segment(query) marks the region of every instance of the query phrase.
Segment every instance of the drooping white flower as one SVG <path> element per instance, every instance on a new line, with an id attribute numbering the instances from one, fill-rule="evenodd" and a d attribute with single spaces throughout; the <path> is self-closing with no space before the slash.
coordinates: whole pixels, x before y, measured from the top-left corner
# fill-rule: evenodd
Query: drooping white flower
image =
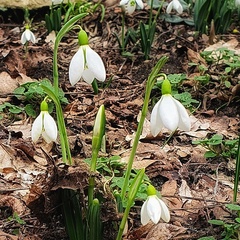
<path id="1" fill-rule="evenodd" d="M 45 100 L 41 104 L 41 111 L 39 115 L 35 120 L 33 123 L 32 128 L 31 135 L 33 143 L 34 142 L 36 142 L 42 134 L 43 139 L 48 143 L 53 142 L 51 141 L 56 141 L 57 137 L 57 126 L 55 121 L 48 111 L 48 106 Z"/>
<path id="2" fill-rule="evenodd" d="M 21 38 L 21 42 L 23 45 L 27 42 L 31 41 L 33 43 L 37 42 L 36 41 L 35 35 L 33 33 L 27 26 L 24 32 L 23 31 Z"/>
<path id="3" fill-rule="evenodd" d="M 71 84 L 74 85 L 81 79 L 81 76 L 87 83 L 91 84 L 95 78 L 101 82 L 105 81 L 106 77 L 106 72 L 104 64 L 100 56 L 93 50 L 91 48 L 88 44 L 88 39 L 85 31 L 81 30 L 79 34 L 79 45 L 80 45 L 79 49 L 75 54 L 72 59 L 70 63 L 69 70 L 69 79 Z"/>
<path id="4" fill-rule="evenodd" d="M 135 11 L 137 4 L 142 10 L 144 7 L 142 0 L 121 0 L 120 2 L 120 6 L 123 6 L 125 11 L 129 14 L 131 14 Z"/>
<path id="5" fill-rule="evenodd" d="M 151 184 L 148 188 L 148 197 L 147 199 L 142 206 L 141 211 L 141 222 L 144 226 L 145 225 L 149 222 L 150 219 L 153 223 L 157 224 L 160 220 L 162 218 L 165 222 L 169 222 L 170 220 L 170 213 L 168 208 L 164 202 L 156 196 L 156 191 L 155 189 Z"/>
<path id="6" fill-rule="evenodd" d="M 162 87 L 162 96 L 161 98 L 154 107 L 151 116 L 150 122 L 151 132 L 153 136 L 157 136 L 158 134 L 162 129 L 164 127 L 170 130 L 170 131 L 174 131 L 178 128 L 183 131 L 189 131 L 191 126 L 190 121 L 190 119 L 186 109 L 184 107 L 180 102 L 172 97 L 171 92 L 171 86 L 168 80 L 164 80 Z M 170 90 L 164 91 L 163 88 L 167 86 L 170 87 Z"/>
<path id="7" fill-rule="evenodd" d="M 240 6 L 240 0 L 235 0 L 235 6 L 238 7 Z"/>
<path id="8" fill-rule="evenodd" d="M 180 14 L 184 13 L 183 12 L 183 8 L 180 2 L 178 1 L 180 0 L 172 0 L 168 5 L 166 11 L 168 14 L 173 10 L 171 9 L 174 9 Z"/>

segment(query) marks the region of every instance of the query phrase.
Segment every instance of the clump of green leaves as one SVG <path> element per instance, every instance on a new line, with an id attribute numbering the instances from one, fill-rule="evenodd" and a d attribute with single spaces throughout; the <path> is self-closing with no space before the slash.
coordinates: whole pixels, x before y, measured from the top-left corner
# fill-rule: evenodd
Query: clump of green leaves
<path id="1" fill-rule="evenodd" d="M 53 6 L 55 5 L 53 5 L 51 6 L 49 14 L 46 14 L 45 17 L 46 29 L 47 27 L 48 33 L 49 33 L 53 31 L 57 32 L 61 29 L 62 13 L 62 4 L 60 5 Z"/>
<path id="2" fill-rule="evenodd" d="M 4 103 L 0 105 L 0 113 L 8 113 L 15 114 L 26 113 L 28 116 L 35 117 L 39 114 L 36 110 L 39 108 L 39 102 L 41 102 L 46 96 L 46 94 L 41 85 L 47 86 L 52 89 L 53 89 L 51 82 L 47 79 L 43 79 L 42 81 L 38 82 L 30 82 L 22 84 L 22 85 L 14 90 L 13 95 L 24 105 L 22 106 L 17 106 L 11 103 L 7 102 Z M 67 98 L 64 96 L 64 92 L 60 89 L 59 90 L 59 99 L 62 104 L 67 104 L 68 102 Z M 54 105 L 52 102 L 49 102 L 49 112 L 53 112 Z"/>
<path id="3" fill-rule="evenodd" d="M 187 90 L 183 89 L 182 86 L 183 81 L 187 79 L 187 78 L 186 74 L 169 74 L 167 77 L 171 84 L 172 88 L 172 93 L 173 97 L 180 101 L 186 108 L 192 109 L 196 107 L 199 103 L 199 101 L 195 99 L 193 99 L 191 93 Z M 161 80 L 157 80 L 153 89 L 157 89 L 161 90 L 162 81 Z M 154 102 L 156 101 L 153 98 Z M 158 100 L 157 98 L 156 100 Z"/>
<path id="4" fill-rule="evenodd" d="M 235 239 L 239 239 L 240 229 L 240 219 L 239 215 L 240 211 L 240 206 L 236 204 L 226 204 L 226 208 L 231 211 L 232 211 L 234 217 L 235 214 L 234 220 L 230 222 L 231 221 L 227 222 L 222 220 L 209 220 L 208 222 L 213 225 L 220 226 L 223 228 L 223 231 L 221 235 L 222 238 L 220 239 L 228 240 Z M 214 240 L 216 239 L 212 236 L 208 237 L 203 237 L 197 240 Z"/>
<path id="5" fill-rule="evenodd" d="M 218 134 L 214 134 L 211 138 L 207 138 L 200 140 L 196 140 L 191 143 L 196 144 L 197 144 L 202 146 L 206 148 L 207 150 L 205 154 L 204 155 L 205 158 L 209 158 L 219 156 L 227 157 L 236 158 L 238 143 L 238 139 L 228 140 L 224 140 L 222 135 Z"/>
<path id="6" fill-rule="evenodd" d="M 233 11 L 235 8 L 234 1 L 216 0 L 197 0 L 199 1 L 195 1 L 194 12 L 194 21 L 196 30 L 201 32 L 202 33 L 208 33 L 210 28 L 211 22 L 212 21 L 213 21 L 215 29 L 215 31 L 217 34 L 226 32 L 231 24 Z"/>
<path id="7" fill-rule="evenodd" d="M 8 217 L 8 221 L 14 222 L 15 223 L 19 226 L 20 225 L 24 225 L 27 223 L 22 219 L 21 218 L 15 211 L 12 216 Z M 17 235 L 19 234 L 19 227 L 15 228 L 14 228 L 12 232 L 12 234 Z"/>
<path id="8" fill-rule="evenodd" d="M 102 157 L 97 159 L 97 163 L 96 167 L 97 171 L 103 175 L 107 180 L 106 184 L 107 183 L 113 191 L 121 192 L 121 190 L 123 186 L 124 180 L 124 176 L 125 168 L 126 164 L 121 162 L 120 159 L 122 159 L 118 156 L 112 156 L 109 158 Z M 145 200 L 147 197 L 146 191 L 147 187 L 147 184 L 143 183 L 139 188 L 139 189 L 136 195 L 136 200 Z M 135 178 L 138 172 L 138 170 L 133 170 L 131 174 L 129 185 L 130 187 L 132 182 Z M 145 183 L 150 182 L 149 178 L 145 174 L 143 181 L 144 180 Z M 85 161 L 90 165 L 91 159 L 86 159 Z M 124 208 L 125 206 L 126 208 L 127 201 L 122 203 Z M 126 190 L 129 191 L 129 189 Z"/>

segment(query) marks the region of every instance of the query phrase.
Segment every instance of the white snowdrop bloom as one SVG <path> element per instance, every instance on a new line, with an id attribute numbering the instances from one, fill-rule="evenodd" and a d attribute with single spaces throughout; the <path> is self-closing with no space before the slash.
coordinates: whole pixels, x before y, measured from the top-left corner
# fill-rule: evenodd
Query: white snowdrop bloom
<path id="1" fill-rule="evenodd" d="M 240 0 L 235 0 L 235 6 L 238 7 L 240 6 Z"/>
<path id="2" fill-rule="evenodd" d="M 31 41 L 33 43 L 37 42 L 36 41 L 35 35 L 33 33 L 29 28 L 26 28 L 24 32 L 22 34 L 21 38 L 21 42 L 23 45 L 27 42 Z"/>
<path id="3" fill-rule="evenodd" d="M 137 4 L 142 10 L 144 7 L 142 0 L 121 0 L 120 2 L 120 6 L 123 6 L 125 11 L 129 14 L 131 14 L 135 11 Z"/>
<path id="4" fill-rule="evenodd" d="M 149 195 L 147 199 L 142 206 L 141 211 L 141 222 L 144 226 L 145 225 L 149 222 L 150 219 L 154 224 L 156 224 L 160 221 L 161 217 L 165 222 L 169 222 L 170 220 L 170 213 L 168 208 L 164 202 L 155 195 L 157 194 L 152 194 L 154 195 Z M 151 190 L 154 190 L 156 192 L 155 188 L 151 185 L 149 187 L 154 188 Z"/>
<path id="5" fill-rule="evenodd" d="M 72 59 L 70 63 L 69 70 L 69 79 L 71 84 L 74 85 L 81 79 L 81 76 L 87 83 L 91 84 L 95 78 L 101 82 L 105 81 L 106 77 L 106 72 L 104 64 L 100 56 L 93 50 L 91 48 L 88 44 L 88 39 L 84 39 L 87 38 L 86 32 L 82 30 L 81 30 L 79 34 L 79 45 L 80 45 L 79 49 L 75 54 Z"/>
<path id="6" fill-rule="evenodd" d="M 158 135 L 158 134 L 162 129 L 164 127 L 170 130 L 170 131 L 174 131 L 178 128 L 183 131 L 190 131 L 191 124 L 190 123 L 190 118 L 185 108 L 178 100 L 174 99 L 170 93 L 171 93 L 171 87 L 170 83 L 167 79 L 163 81 L 162 88 L 162 95 L 161 99 L 157 102 L 152 111 L 151 117 L 150 120 L 150 124 L 151 132 L 154 137 Z"/>
<path id="7" fill-rule="evenodd" d="M 178 1 L 180 0 L 172 0 L 168 5 L 166 11 L 168 14 L 173 10 L 171 9 L 174 9 L 180 14 L 184 13 L 183 12 L 183 8 L 180 2 Z"/>
<path id="8" fill-rule="evenodd" d="M 35 120 L 32 126 L 31 136 L 33 142 L 36 142 L 42 134 L 43 139 L 48 143 L 53 142 L 51 141 L 56 141 L 57 137 L 57 126 L 55 121 L 48 111 L 48 107 L 46 101 L 43 101 L 41 104 L 41 111 L 39 115 Z"/>

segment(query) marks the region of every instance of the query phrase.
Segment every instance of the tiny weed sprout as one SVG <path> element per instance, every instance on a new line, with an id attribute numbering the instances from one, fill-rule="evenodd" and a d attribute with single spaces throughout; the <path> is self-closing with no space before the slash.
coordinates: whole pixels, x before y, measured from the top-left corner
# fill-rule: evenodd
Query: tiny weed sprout
<path id="1" fill-rule="evenodd" d="M 87 83 L 92 84 L 95 78 L 101 82 L 105 81 L 106 77 L 106 72 L 104 64 L 100 56 L 93 50 L 91 48 L 88 44 L 88 37 L 85 31 L 84 30 L 80 30 L 78 37 L 79 49 L 75 54 L 72 59 L 70 63 L 69 70 L 69 78 L 71 85 L 75 85 L 82 77 Z"/>
<path id="2" fill-rule="evenodd" d="M 153 136 L 157 136 L 160 131 L 164 127 L 170 130 L 170 131 L 174 131 L 178 128 L 181 130 L 185 131 L 189 131 L 190 129 L 190 119 L 186 109 L 184 107 L 180 102 L 172 97 L 171 92 L 171 85 L 169 81 L 170 80 L 165 79 L 162 84 L 162 96 L 161 98 L 154 107 L 151 116 L 151 131 L 153 135 Z"/>
<path id="3" fill-rule="evenodd" d="M 39 115 L 35 120 L 32 126 L 31 136 L 34 143 L 35 142 L 36 142 L 39 138 L 42 134 L 42 136 L 47 143 L 49 143 L 53 141 L 56 141 L 57 137 L 57 126 L 55 121 L 51 116 L 48 111 L 48 105 L 45 99 L 44 101 L 42 101 L 40 109 L 41 111 Z"/>
<path id="4" fill-rule="evenodd" d="M 174 9 L 175 10 L 180 14 L 184 13 L 183 12 L 183 8 L 180 2 L 178 1 L 180 0 L 172 0 L 168 5 L 166 11 L 168 14 Z"/>
<path id="5" fill-rule="evenodd" d="M 157 197 L 156 193 L 156 189 L 151 185 L 149 185 L 147 190 L 148 196 L 147 200 L 143 203 L 143 205 L 141 209 L 141 222 L 144 226 L 145 225 L 149 222 L 150 219 L 153 223 L 157 224 L 160 220 L 162 218 L 165 222 L 169 222 L 170 220 L 170 215 L 169 210 L 165 203 L 160 199 Z"/>

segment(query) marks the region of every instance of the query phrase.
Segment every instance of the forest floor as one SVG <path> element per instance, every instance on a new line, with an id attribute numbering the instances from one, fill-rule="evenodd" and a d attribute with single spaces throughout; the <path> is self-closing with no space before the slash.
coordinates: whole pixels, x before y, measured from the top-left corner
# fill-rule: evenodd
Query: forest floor
<path id="1" fill-rule="evenodd" d="M 83 19 L 82 27 L 89 33 L 90 45 L 103 59 L 107 73 L 106 84 L 99 84 L 99 93 L 94 95 L 92 87 L 83 81 L 78 82 L 74 87 L 70 85 L 68 78 L 68 69 L 71 58 L 78 49 L 76 30 L 71 30 L 63 39 L 60 45 L 58 57 L 60 84 L 69 102 L 63 106 L 65 119 L 74 162 L 73 166 L 66 167 L 61 164 L 61 155 L 59 142 L 49 145 L 40 140 L 34 145 L 30 137 L 31 125 L 34 119 L 24 113 L 12 114 L 6 108 L 1 112 L 2 116 L 0 130 L 0 239 L 67 239 L 62 217 L 58 194 L 59 188 L 68 188 L 83 191 L 87 186 L 88 168 L 83 161 L 91 156 L 91 143 L 94 120 L 99 106 L 104 104 L 106 111 L 106 153 L 102 153 L 102 157 L 120 156 L 121 162 L 127 162 L 130 153 L 132 140 L 138 124 L 138 117 L 143 104 L 145 85 L 149 74 L 156 63 L 163 56 L 170 58 L 161 71 L 167 74 L 186 74 L 179 91 L 188 91 L 198 103 L 193 103 L 189 109 L 192 126 L 189 132 L 177 131 L 169 140 L 170 132 L 164 129 L 155 139 L 149 132 L 149 118 L 153 104 L 149 103 L 149 111 L 133 167 L 137 169 L 144 167 L 147 175 L 155 187 L 159 190 L 171 213 L 171 223 L 150 224 L 141 227 L 139 219 L 141 201 L 133 208 L 129 217 L 128 230 L 123 239 L 197 239 L 204 236 L 213 236 L 217 239 L 221 239 L 221 229 L 208 224 L 209 219 L 222 219 L 231 222 L 234 216 L 225 206 L 233 200 L 233 184 L 235 169 L 235 159 L 230 156 L 225 158 L 222 154 L 228 148 L 222 142 L 216 146 L 217 157 L 205 158 L 206 147 L 191 143 L 195 140 L 210 138 L 215 134 L 221 134 L 224 141 L 237 139 L 239 132 L 240 97 L 239 68 L 227 75 L 224 71 L 226 63 L 210 64 L 199 55 L 209 47 L 214 51 L 221 47 L 233 50 L 238 57 L 240 35 L 230 33 L 215 37 L 213 45 L 209 45 L 209 36 L 197 34 L 192 27 L 183 23 L 171 24 L 159 19 L 157 25 L 155 39 L 152 46 L 150 60 L 145 60 L 138 44 L 127 46 L 134 56 L 126 58 L 122 56 L 114 33 L 121 34 L 121 9 L 116 5 L 106 6 L 105 19 L 100 23 L 100 13 L 97 11 Z M 52 59 L 54 35 L 47 32 L 42 16 L 48 10 L 44 8 L 33 12 L 34 17 L 32 29 L 37 38 L 37 44 L 29 44 L 27 55 L 20 41 L 21 34 L 24 30 L 20 10 L 9 10 L 2 15 L 0 30 L 0 104 L 10 103 L 23 108 L 28 102 L 18 98 L 13 94 L 14 89 L 27 82 L 40 81 L 46 78 L 52 81 Z M 104 229 L 106 240 L 115 239 L 116 233 L 110 223 L 117 218 L 109 205 L 109 210 L 104 213 L 105 224 Z M 147 10 L 141 10 L 126 18 L 126 26 L 137 29 L 140 20 L 147 22 Z M 208 75 L 210 81 L 204 84 L 195 80 L 195 76 Z M 152 93 L 152 99 L 159 98 L 160 92 L 156 88 Z M 23 222 L 9 218 L 15 211 Z M 206 69 L 204 74 L 198 69 L 199 65 L 204 65 Z M 225 84 L 226 79 L 230 85 Z"/>

